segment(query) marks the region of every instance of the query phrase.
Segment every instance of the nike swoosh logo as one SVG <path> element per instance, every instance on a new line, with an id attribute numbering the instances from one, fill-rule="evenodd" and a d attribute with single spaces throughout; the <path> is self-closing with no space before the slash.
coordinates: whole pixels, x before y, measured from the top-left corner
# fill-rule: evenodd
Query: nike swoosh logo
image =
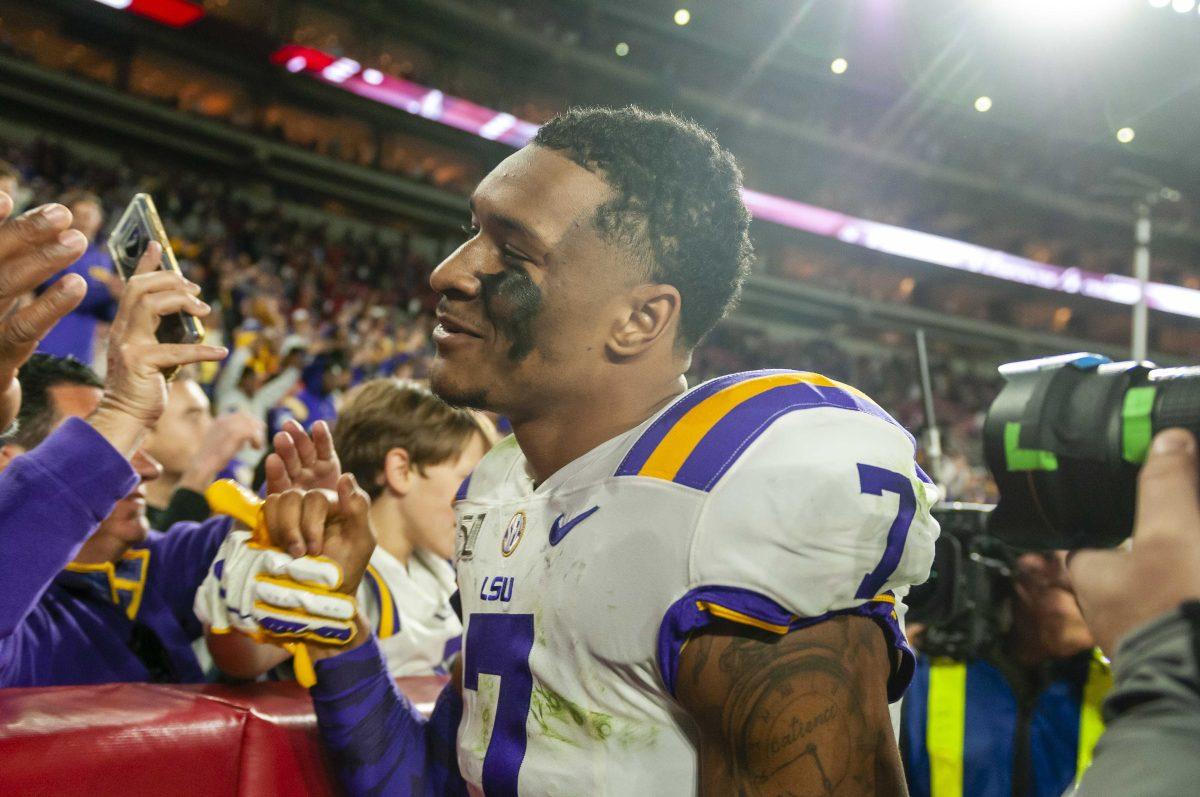
<path id="1" fill-rule="evenodd" d="M 577 525 L 588 518 L 598 510 L 599 506 L 595 506 L 578 515 L 574 518 L 564 523 L 564 515 L 560 514 L 553 522 L 550 530 L 549 541 L 552 547 L 556 545 Z"/>

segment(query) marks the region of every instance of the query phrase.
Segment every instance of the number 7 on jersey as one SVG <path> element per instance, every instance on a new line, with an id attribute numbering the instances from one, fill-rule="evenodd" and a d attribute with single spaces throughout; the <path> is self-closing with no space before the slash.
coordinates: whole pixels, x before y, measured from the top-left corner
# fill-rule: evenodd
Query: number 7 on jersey
<path id="1" fill-rule="evenodd" d="M 878 594 L 898 565 L 902 556 L 910 527 L 913 521 L 916 509 L 916 502 L 912 482 L 902 474 L 872 465 L 861 463 L 857 465 L 861 493 L 881 497 L 885 491 L 898 494 L 899 501 L 897 514 L 888 531 L 884 553 L 878 565 L 864 577 L 855 595 L 859 599 L 869 599 Z"/>
<path id="2" fill-rule="evenodd" d="M 482 786 L 488 797 L 516 797 L 519 771 L 527 746 L 526 724 L 532 695 L 532 678 L 528 660 L 534 642 L 534 618 L 532 614 L 508 614 L 472 613 L 469 618 L 464 654 L 463 687 L 477 692 L 480 673 L 499 676 L 500 682 L 492 732 L 482 768 Z"/>

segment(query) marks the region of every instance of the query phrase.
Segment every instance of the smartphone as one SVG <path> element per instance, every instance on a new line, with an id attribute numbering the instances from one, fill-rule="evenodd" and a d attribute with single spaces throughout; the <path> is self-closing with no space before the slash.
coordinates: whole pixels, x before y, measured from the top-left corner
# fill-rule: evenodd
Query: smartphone
<path id="1" fill-rule="evenodd" d="M 157 241 L 162 247 L 162 269 L 181 273 L 174 253 L 150 194 L 138 193 L 132 199 L 108 239 L 108 249 L 118 273 L 126 281 L 133 275 L 140 259 L 151 241 Z M 162 343 L 198 343 L 204 338 L 204 329 L 199 318 L 186 313 L 181 312 L 161 318 L 155 337 Z M 167 376 L 171 378 L 178 369 L 173 369 Z"/>

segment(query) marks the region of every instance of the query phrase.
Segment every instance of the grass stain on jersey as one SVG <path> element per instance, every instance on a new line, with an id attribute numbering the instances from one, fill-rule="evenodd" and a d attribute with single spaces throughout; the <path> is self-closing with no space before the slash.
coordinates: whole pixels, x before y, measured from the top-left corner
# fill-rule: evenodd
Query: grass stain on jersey
<path id="1" fill-rule="evenodd" d="M 530 715 L 536 723 L 542 736 L 576 747 L 580 747 L 583 738 L 607 743 L 613 741 L 625 749 L 637 746 L 653 746 L 658 732 L 657 728 L 614 718 L 606 713 L 591 711 L 571 701 L 543 686 L 536 686 L 532 691 Z"/>
<path id="2" fill-rule="evenodd" d="M 471 750 L 482 760 L 485 756 L 491 740 L 493 725 L 494 708 L 497 704 L 499 683 L 497 677 L 481 674 L 478 682 L 477 699 L 480 703 L 479 726 L 468 742 Z"/>

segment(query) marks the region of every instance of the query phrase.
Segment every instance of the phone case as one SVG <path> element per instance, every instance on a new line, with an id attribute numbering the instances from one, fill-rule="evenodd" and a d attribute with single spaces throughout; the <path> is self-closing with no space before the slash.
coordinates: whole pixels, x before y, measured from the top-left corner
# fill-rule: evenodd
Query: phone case
<path id="1" fill-rule="evenodd" d="M 158 241 L 162 248 L 162 269 L 182 273 L 150 194 L 140 193 L 134 196 L 108 238 L 108 249 L 118 273 L 126 281 L 134 274 L 139 260 L 151 241 Z M 159 341 L 165 343 L 198 343 L 204 338 L 204 329 L 201 320 L 189 314 L 180 312 L 162 317 L 155 335 Z M 168 379 L 174 376 L 178 369 L 174 369 L 167 375 Z"/>

